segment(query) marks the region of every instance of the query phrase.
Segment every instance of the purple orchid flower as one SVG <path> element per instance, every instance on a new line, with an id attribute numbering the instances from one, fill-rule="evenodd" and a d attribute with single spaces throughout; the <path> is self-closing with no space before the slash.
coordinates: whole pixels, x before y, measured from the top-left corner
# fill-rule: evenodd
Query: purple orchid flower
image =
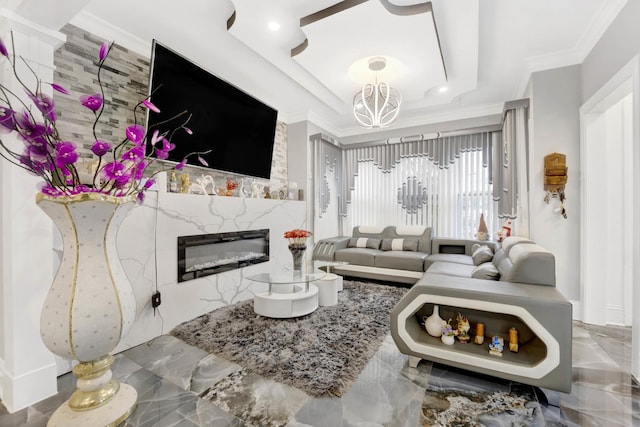
<path id="1" fill-rule="evenodd" d="M 103 103 L 103 99 L 101 94 L 97 93 L 92 95 L 82 95 L 79 99 L 82 105 L 87 108 L 94 112 L 99 110 Z"/>
<path id="2" fill-rule="evenodd" d="M 145 169 L 148 165 L 147 162 L 143 161 L 136 165 L 133 176 L 135 180 L 140 180 L 143 178 Z"/>
<path id="3" fill-rule="evenodd" d="M 7 107 L 0 106 L 0 126 L 11 131 L 16 130 L 16 122 L 14 117 L 16 112 Z"/>
<path id="4" fill-rule="evenodd" d="M 121 188 L 125 186 L 131 182 L 133 177 L 129 169 L 122 163 L 118 161 L 113 161 L 106 164 L 102 169 L 102 173 L 105 178 L 110 181 L 113 181 L 114 186 L 117 188 Z"/>
<path id="5" fill-rule="evenodd" d="M 99 59 L 101 62 L 105 60 L 107 56 L 109 48 L 108 50 L 108 46 L 109 47 L 107 42 L 104 42 L 101 46 L 99 52 Z"/>
<path id="6" fill-rule="evenodd" d="M 102 169 L 103 174 L 107 180 L 115 180 L 117 179 L 126 173 L 125 165 L 120 162 L 116 161 L 112 161 L 104 165 Z"/>
<path id="7" fill-rule="evenodd" d="M 40 93 L 35 94 L 37 95 L 29 95 L 29 97 L 38 109 L 43 115 L 49 115 L 53 110 L 55 104 L 53 99 L 47 95 Z"/>
<path id="8" fill-rule="evenodd" d="M 1 54 L 6 57 L 9 57 L 8 52 L 8 51 L 5 44 L 4 43 L 0 37 L 0 54 Z"/>
<path id="9" fill-rule="evenodd" d="M 124 160 L 131 161 L 135 163 L 138 163 L 144 159 L 144 150 L 142 146 L 136 146 L 132 148 L 123 153 L 121 157 L 123 161 Z"/>
<path id="10" fill-rule="evenodd" d="M 48 183 L 43 183 L 41 184 L 45 184 L 40 187 L 40 190 L 43 194 L 54 197 L 60 196 L 64 194 L 61 190 L 58 189 L 53 187 Z"/>
<path id="11" fill-rule="evenodd" d="M 135 144 L 139 145 L 143 142 L 145 134 L 145 128 L 140 125 L 131 125 L 126 128 L 125 134 L 127 138 Z"/>
<path id="12" fill-rule="evenodd" d="M 145 191 L 146 190 L 153 186 L 156 182 L 156 179 L 152 178 L 149 178 L 145 183 L 143 187 Z"/>
<path id="13" fill-rule="evenodd" d="M 177 170 L 181 170 L 186 164 L 187 160 L 185 157 L 181 162 L 176 165 L 175 168 Z"/>
<path id="14" fill-rule="evenodd" d="M 51 87 L 58 92 L 67 95 L 71 93 L 65 88 L 59 85 L 54 83 L 50 83 Z"/>
<path id="15" fill-rule="evenodd" d="M 75 163 L 78 159 L 78 155 L 74 144 L 70 142 L 61 142 L 56 145 L 55 149 L 56 151 L 54 157 L 56 166 L 62 169 L 64 174 L 65 166 Z"/>
<path id="16" fill-rule="evenodd" d="M 144 201 L 145 197 L 145 193 L 143 191 L 139 191 L 141 192 L 138 192 L 136 197 L 138 204 L 142 204 Z"/>
<path id="17" fill-rule="evenodd" d="M 148 100 L 146 99 L 145 98 L 142 102 L 142 106 L 143 105 L 148 109 L 156 113 L 160 113 L 160 109 Z"/>
<path id="18" fill-rule="evenodd" d="M 109 143 L 101 140 L 96 140 L 90 149 L 96 156 L 101 157 L 105 155 L 111 148 L 113 146 Z"/>

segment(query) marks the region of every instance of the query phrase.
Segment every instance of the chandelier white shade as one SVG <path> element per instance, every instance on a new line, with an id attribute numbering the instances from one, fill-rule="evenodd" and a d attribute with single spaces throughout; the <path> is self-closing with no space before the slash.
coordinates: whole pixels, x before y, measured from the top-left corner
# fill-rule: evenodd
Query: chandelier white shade
<path id="1" fill-rule="evenodd" d="M 360 92 L 356 93 L 353 100 L 353 110 L 354 116 L 358 124 L 364 128 L 382 128 L 390 126 L 395 122 L 399 114 L 402 97 L 397 89 L 393 88 L 386 82 L 378 82 L 376 77 L 376 82 L 364 84 Z M 369 62 L 369 68 L 373 71 L 377 72 L 385 68 L 386 62 L 384 58 L 372 58 Z"/>

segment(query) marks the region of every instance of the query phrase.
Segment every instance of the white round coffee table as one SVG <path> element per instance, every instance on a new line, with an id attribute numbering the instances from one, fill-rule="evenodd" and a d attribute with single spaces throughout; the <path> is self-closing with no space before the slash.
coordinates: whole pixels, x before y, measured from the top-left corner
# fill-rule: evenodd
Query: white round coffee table
<path id="1" fill-rule="evenodd" d="M 254 312 L 265 317 L 280 318 L 289 318 L 302 316 L 315 311 L 318 307 L 318 287 L 309 283 L 321 279 L 327 274 L 322 271 L 315 271 L 311 273 L 303 273 L 299 271 L 285 271 L 274 273 L 263 273 L 246 277 L 250 280 L 270 284 L 267 292 L 259 293 L 254 296 Z"/>

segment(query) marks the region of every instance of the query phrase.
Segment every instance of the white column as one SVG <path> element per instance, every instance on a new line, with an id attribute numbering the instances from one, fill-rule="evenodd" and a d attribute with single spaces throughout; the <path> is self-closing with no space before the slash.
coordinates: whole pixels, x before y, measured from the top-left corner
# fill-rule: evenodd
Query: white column
<path id="1" fill-rule="evenodd" d="M 53 224 L 35 204 L 36 184 L 39 180 L 0 158 L 0 326 L 2 333 L 0 339 L 0 398 L 9 411 L 14 412 L 52 395 L 57 392 L 56 376 L 57 372 L 54 357 L 46 348 L 40 339 L 39 326 L 40 313 L 45 295 L 54 277 Z M 53 82 L 54 50 L 66 40 L 64 35 L 32 23 L 3 8 L 0 12 L 0 35 L 10 51 L 12 30 L 16 52 L 25 58 L 44 82 Z M 15 81 L 7 60 L 0 61 L 0 82 L 18 94 L 24 94 L 22 87 Z M 17 146 L 21 144 L 13 135 L 1 135 L 3 142 Z M 43 91 L 50 89 L 45 85 Z"/>

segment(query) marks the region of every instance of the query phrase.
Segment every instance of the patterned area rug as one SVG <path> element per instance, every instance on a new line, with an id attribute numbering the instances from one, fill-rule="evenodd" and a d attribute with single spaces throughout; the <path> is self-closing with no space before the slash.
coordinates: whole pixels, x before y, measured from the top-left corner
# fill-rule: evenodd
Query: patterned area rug
<path id="1" fill-rule="evenodd" d="M 389 331 L 390 310 L 409 289 L 370 283 L 344 280 L 344 291 L 339 293 L 337 306 L 322 307 L 307 316 L 291 319 L 272 319 L 256 315 L 253 310 L 253 301 L 249 300 L 219 309 L 177 326 L 170 333 L 189 344 L 222 357 L 260 375 L 299 389 L 314 397 L 341 396 L 345 393 L 377 350 Z"/>

